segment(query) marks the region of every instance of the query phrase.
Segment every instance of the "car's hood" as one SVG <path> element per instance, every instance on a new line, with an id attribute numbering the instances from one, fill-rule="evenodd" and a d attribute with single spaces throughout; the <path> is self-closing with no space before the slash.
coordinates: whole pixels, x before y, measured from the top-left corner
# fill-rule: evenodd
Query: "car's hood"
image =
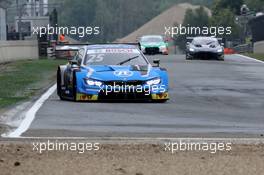
<path id="1" fill-rule="evenodd" d="M 140 43 L 142 45 L 140 46 L 149 47 L 158 47 L 166 45 L 164 42 L 144 42 Z"/>
<path id="2" fill-rule="evenodd" d="M 159 75 L 153 69 L 151 65 L 145 66 L 127 66 L 109 65 L 110 66 L 101 65 L 99 66 L 90 66 L 86 67 L 87 71 L 87 78 L 90 78 L 103 81 L 112 81 L 110 80 L 119 81 L 139 80 L 143 81 L 158 77 Z"/>

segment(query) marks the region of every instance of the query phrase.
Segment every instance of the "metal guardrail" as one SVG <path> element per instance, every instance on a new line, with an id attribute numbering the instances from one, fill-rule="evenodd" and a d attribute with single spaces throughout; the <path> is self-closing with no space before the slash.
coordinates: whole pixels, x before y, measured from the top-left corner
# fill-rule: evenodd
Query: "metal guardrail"
<path id="1" fill-rule="evenodd" d="M 242 44 L 244 45 L 239 45 L 232 48 L 238 53 L 249 53 L 253 52 L 253 48 L 252 44 Z"/>

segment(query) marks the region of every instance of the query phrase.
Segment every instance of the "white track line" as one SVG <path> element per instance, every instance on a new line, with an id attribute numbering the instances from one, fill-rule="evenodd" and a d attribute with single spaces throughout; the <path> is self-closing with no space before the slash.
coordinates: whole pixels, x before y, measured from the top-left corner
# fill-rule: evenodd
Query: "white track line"
<path id="1" fill-rule="evenodd" d="M 224 138 L 219 137 L 213 138 L 215 137 L 200 137 L 202 138 L 196 137 L 103 137 L 105 136 L 99 137 L 29 137 L 25 137 L 21 136 L 23 137 L 19 137 L 19 139 L 31 139 L 54 140 L 65 140 L 69 139 L 74 140 L 107 140 L 125 140 L 123 141 L 130 140 L 155 140 L 159 141 L 166 140 L 213 140 L 211 141 L 220 140 L 218 141 L 225 140 L 246 141 L 254 141 L 259 140 L 264 141 L 264 138 L 253 138 L 255 137 L 249 138 L 245 138 L 225 137 L 227 138 L 223 137 Z"/>
<path id="2" fill-rule="evenodd" d="M 97 141 L 103 143 L 150 143 L 171 142 L 177 142 L 181 141 L 188 142 L 231 142 L 234 144 L 238 143 L 239 144 L 263 144 L 264 142 L 264 138 L 228 138 L 230 137 L 224 138 L 216 138 L 208 137 L 210 138 L 204 137 L 205 138 L 189 137 L 177 137 L 179 138 L 171 137 L 168 138 L 164 137 L 156 137 L 158 138 L 152 137 L 19 137 L 19 139 L 25 139 L 42 141 L 49 140 L 55 140 L 59 142 L 61 141 L 70 140 L 79 142 L 84 140 L 89 141 Z M 20 140 L 15 140 L 18 141 Z"/>
<path id="3" fill-rule="evenodd" d="M 26 131 L 27 131 L 33 121 L 35 117 L 35 115 L 40 108 L 47 99 L 53 94 L 56 89 L 56 84 L 49 88 L 48 91 L 43 94 L 34 104 L 31 108 L 27 111 L 23 120 L 17 129 L 10 133 L 4 134 L 1 136 L 5 137 L 14 138 L 18 137 Z"/>
<path id="4" fill-rule="evenodd" d="M 247 59 L 257 62 L 262 63 L 264 63 L 263 61 L 255 59 L 256 58 L 252 58 L 244 55 L 238 54 L 234 54 L 236 55 L 244 58 Z"/>

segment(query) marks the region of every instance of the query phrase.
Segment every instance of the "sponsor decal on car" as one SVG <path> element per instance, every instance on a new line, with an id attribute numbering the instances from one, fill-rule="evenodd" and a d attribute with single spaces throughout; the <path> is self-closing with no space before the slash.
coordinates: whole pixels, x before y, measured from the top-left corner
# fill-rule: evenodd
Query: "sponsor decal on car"
<path id="1" fill-rule="evenodd" d="M 119 71 L 115 71 L 114 74 L 115 76 L 122 77 L 130 77 L 134 74 L 133 73 L 132 71 L 122 70 L 117 70 Z"/>
<path id="2" fill-rule="evenodd" d="M 91 54 L 106 53 L 111 53 L 115 54 L 116 53 L 120 54 L 121 53 L 129 53 L 140 54 L 140 52 L 136 49 L 125 49 L 115 48 L 112 48 L 108 49 L 95 49 L 89 50 L 88 49 L 87 54 Z"/>

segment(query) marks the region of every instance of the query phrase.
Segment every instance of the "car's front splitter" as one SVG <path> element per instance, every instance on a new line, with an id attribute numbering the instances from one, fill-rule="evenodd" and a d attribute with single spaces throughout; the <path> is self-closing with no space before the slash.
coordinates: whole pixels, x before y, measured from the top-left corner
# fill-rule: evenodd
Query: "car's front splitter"
<path id="1" fill-rule="evenodd" d="M 191 52 L 188 54 L 190 58 L 194 58 L 205 59 L 214 59 L 219 58 L 223 56 L 223 53 L 211 52 L 204 52 L 200 51 L 202 52 Z"/>
<path id="2" fill-rule="evenodd" d="M 97 101 L 98 99 L 98 95 L 91 95 L 79 93 L 77 93 L 76 96 L 76 101 Z"/>
<path id="3" fill-rule="evenodd" d="M 169 95 L 168 92 L 164 92 L 166 93 L 152 94 L 151 93 L 152 100 L 168 100 L 169 99 Z"/>
<path id="4" fill-rule="evenodd" d="M 76 101 L 96 101 L 100 100 L 99 95 L 94 95 L 79 93 L 77 93 L 76 96 Z M 151 95 L 150 101 L 151 100 L 167 100 L 169 99 L 169 95 L 168 92 L 164 92 L 166 93 L 152 94 Z M 130 100 L 139 100 L 137 99 L 127 99 Z M 113 100 L 115 100 L 114 98 Z"/>

